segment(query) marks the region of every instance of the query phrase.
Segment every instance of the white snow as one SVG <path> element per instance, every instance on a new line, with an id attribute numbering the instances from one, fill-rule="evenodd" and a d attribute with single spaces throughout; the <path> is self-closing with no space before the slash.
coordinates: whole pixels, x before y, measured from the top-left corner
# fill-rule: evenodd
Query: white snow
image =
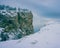
<path id="1" fill-rule="evenodd" d="M 12 10 L 9 10 L 9 12 L 6 10 L 0 10 L 0 13 L 4 15 L 8 14 L 6 15 L 13 17 L 17 15 L 17 12 Z"/>
<path id="2" fill-rule="evenodd" d="M 3 33 L 3 29 L 5 29 L 0 27 L 0 35 L 2 31 Z M 0 41 L 2 39 L 0 36 Z"/>
<path id="3" fill-rule="evenodd" d="M 58 22 L 55 23 L 55 21 L 53 24 L 50 24 L 44 27 L 38 32 L 34 34 L 32 34 L 29 36 L 27 36 L 18 40 L 13 40 L 2 42 L 0 42 L 0 48 L 60 48 L 60 23 L 56 23 Z"/>
<path id="4" fill-rule="evenodd" d="M 0 34 L 2 32 L 4 28 L 0 28 Z"/>

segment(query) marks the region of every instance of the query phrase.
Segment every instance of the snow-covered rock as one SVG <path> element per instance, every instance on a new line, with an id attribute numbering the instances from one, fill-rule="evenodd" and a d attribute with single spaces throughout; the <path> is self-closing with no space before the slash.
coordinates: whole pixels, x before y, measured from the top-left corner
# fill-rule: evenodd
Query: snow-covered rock
<path id="1" fill-rule="evenodd" d="M 3 29 L 5 28 L 0 28 L 0 33 Z"/>
<path id="2" fill-rule="evenodd" d="M 2 32 L 4 28 L 0 28 L 0 33 L 1 35 L 1 31 Z M 0 35 L 0 40 L 2 39 Z"/>
<path id="3" fill-rule="evenodd" d="M 17 8 L 19 9 L 11 7 L 10 6 L 0 5 L 1 6 L 3 7 L 0 7 L 0 27 L 5 29 L 3 31 L 2 33 L 1 31 L 0 37 L 3 39 L 1 40 L 0 41 L 6 41 L 7 40 L 6 37 L 7 39 L 6 34 L 8 36 L 8 40 L 11 39 L 15 39 L 13 40 L 18 39 L 19 39 L 23 37 L 24 36 L 34 33 L 33 25 L 32 21 L 33 23 L 33 16 L 32 12 L 27 9 L 23 9 Z M 21 30 L 21 31 L 20 32 L 20 30 Z"/>
<path id="4" fill-rule="evenodd" d="M 0 48 L 60 48 L 60 23 L 55 23 L 54 21 L 54 24 L 50 24 L 44 27 L 38 32 L 29 36 L 27 36 L 21 39 L 17 40 L 12 40 L 4 42 L 0 42 Z"/>

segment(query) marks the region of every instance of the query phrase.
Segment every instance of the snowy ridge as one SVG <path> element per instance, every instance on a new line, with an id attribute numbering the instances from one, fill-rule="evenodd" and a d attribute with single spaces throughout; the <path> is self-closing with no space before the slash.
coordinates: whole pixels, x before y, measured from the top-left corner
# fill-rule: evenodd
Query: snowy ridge
<path id="1" fill-rule="evenodd" d="M 7 15 L 12 17 L 17 15 L 17 12 L 14 10 L 7 10 L 9 11 L 5 10 L 0 10 L 0 13 L 4 15 Z"/>
<path id="2" fill-rule="evenodd" d="M 0 48 L 60 48 L 60 23 L 55 23 L 54 21 L 54 24 L 51 24 L 44 27 L 38 32 L 29 36 L 27 36 L 21 39 L 17 40 L 13 40 L 4 42 L 0 42 Z"/>
<path id="3" fill-rule="evenodd" d="M 0 14 L 9 16 L 13 17 L 17 15 L 17 12 L 22 12 L 29 13 L 31 11 L 27 9 L 19 9 L 21 8 L 14 10 L 9 10 L 9 8 L 4 8 L 6 9 L 0 10 Z"/>

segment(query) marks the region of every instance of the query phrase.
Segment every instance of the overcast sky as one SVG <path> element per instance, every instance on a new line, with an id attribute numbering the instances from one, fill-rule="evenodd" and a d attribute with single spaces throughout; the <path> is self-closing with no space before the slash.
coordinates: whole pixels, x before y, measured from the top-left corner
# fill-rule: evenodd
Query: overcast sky
<path id="1" fill-rule="evenodd" d="M 50 18 L 60 18 L 60 0 L 0 0 L 0 4 L 3 4 L 17 7 L 26 8 L 32 10 L 34 12 L 35 12 L 40 16 L 42 16 Z"/>
<path id="2" fill-rule="evenodd" d="M 54 19 L 60 20 L 60 0 L 0 0 L 0 4 L 9 5 L 13 7 L 27 8 L 27 9 L 31 10 L 34 16 L 33 20 L 34 18 L 34 23 L 32 23 L 36 26 L 39 26 L 42 22 L 42 21 L 41 22 L 42 18 L 46 20 L 43 20 L 43 21 L 47 20 Z"/>

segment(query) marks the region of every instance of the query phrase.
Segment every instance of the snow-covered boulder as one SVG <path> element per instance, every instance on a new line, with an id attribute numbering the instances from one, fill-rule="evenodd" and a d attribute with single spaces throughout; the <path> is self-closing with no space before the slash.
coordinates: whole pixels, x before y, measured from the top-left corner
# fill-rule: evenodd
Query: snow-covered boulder
<path id="1" fill-rule="evenodd" d="M 2 6 L 2 8 L 5 8 L 3 9 L 1 9 L 1 7 L 0 8 L 0 27 L 5 29 L 3 30 L 2 34 L 1 32 L 2 36 L 0 35 L 3 39 L 1 40 L 4 41 L 4 37 L 6 41 L 5 33 L 7 36 L 8 34 L 9 39 L 19 39 L 23 37 L 24 36 L 34 33 L 33 26 L 33 16 L 32 12 L 27 9 L 19 9 L 21 8 L 17 9 L 9 6 L 5 6 L 3 7 L 1 4 L 0 6 L 1 6 Z M 17 10 L 18 10 L 18 11 L 17 12 Z M 20 32 L 20 30 L 21 30 L 21 31 Z"/>

